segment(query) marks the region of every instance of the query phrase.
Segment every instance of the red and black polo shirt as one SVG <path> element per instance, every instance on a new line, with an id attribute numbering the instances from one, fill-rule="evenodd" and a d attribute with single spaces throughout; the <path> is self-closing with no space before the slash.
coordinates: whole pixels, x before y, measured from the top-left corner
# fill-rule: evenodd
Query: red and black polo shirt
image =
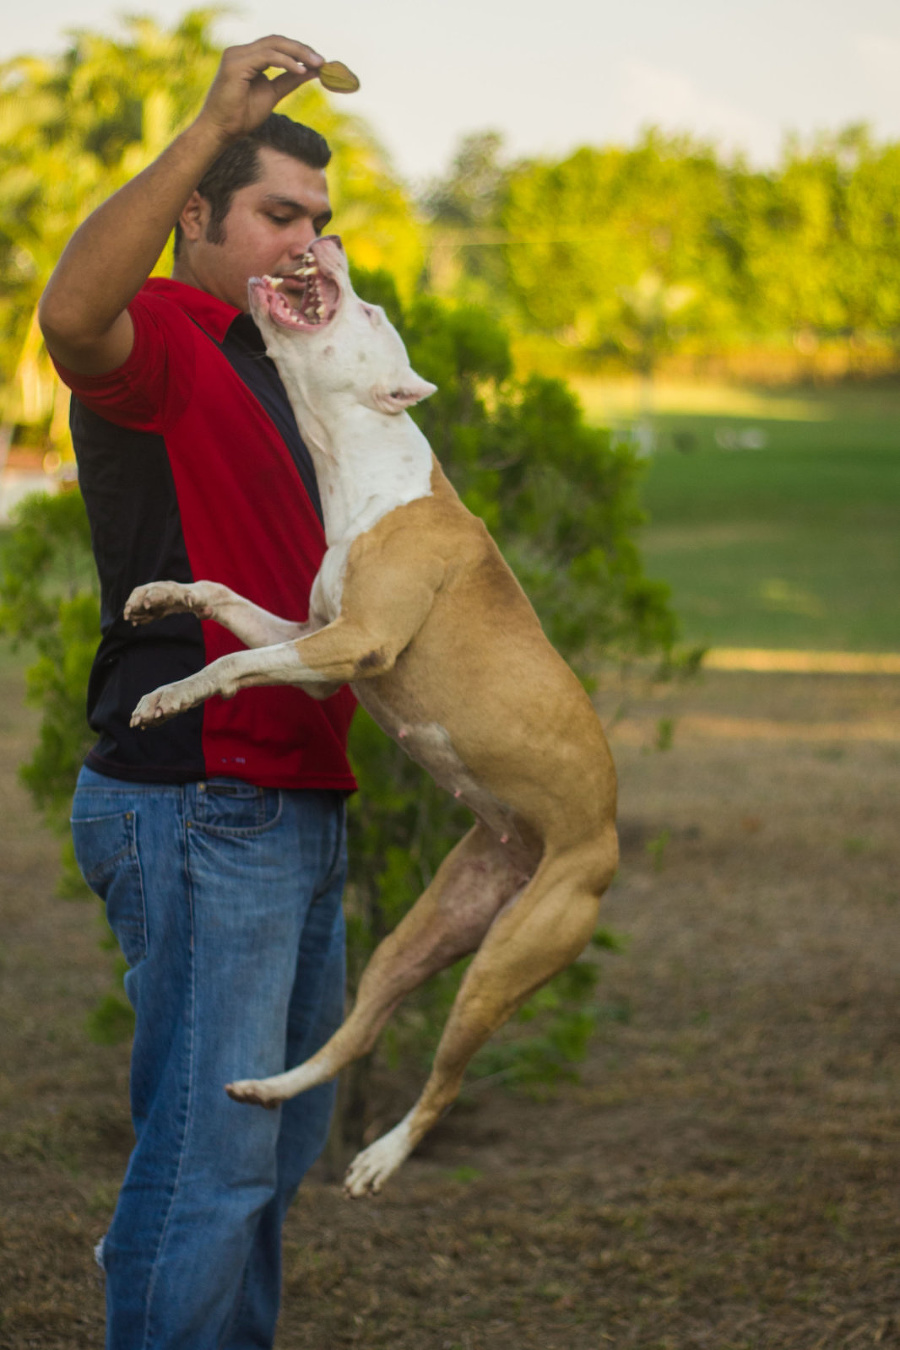
<path id="1" fill-rule="evenodd" d="M 129 308 L 136 336 L 127 363 L 109 374 L 90 378 L 59 368 L 72 393 L 71 428 L 101 586 L 101 640 L 88 687 L 88 718 L 99 737 L 86 762 L 97 771 L 122 779 L 178 783 L 227 774 L 266 787 L 352 789 L 356 786 L 346 758 L 346 739 L 355 703 L 347 686 L 322 703 L 289 686 L 248 689 L 227 702 L 217 697 L 161 726 L 138 732 L 129 727 L 130 714 L 143 693 L 192 673 L 241 644 L 221 626 L 182 614 L 136 628 L 122 621 L 124 603 L 135 585 L 159 579 L 220 581 L 280 617 L 301 621 L 307 618 L 310 589 L 326 547 L 314 470 L 279 377 L 250 316 L 196 288 L 162 278 L 149 280 Z"/>

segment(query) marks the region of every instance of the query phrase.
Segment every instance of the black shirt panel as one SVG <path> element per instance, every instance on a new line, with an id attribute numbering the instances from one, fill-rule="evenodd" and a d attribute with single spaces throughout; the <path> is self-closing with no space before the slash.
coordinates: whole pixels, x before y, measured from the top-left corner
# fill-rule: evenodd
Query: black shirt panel
<path id="1" fill-rule="evenodd" d="M 101 590 L 101 640 L 89 679 L 87 703 L 88 722 L 100 738 L 86 761 L 99 772 L 136 781 L 190 781 L 206 775 L 202 747 L 203 707 L 192 709 L 166 724 L 164 735 L 129 727 L 130 714 L 140 697 L 167 682 L 193 674 L 205 665 L 205 649 L 200 622 L 194 615 L 172 615 L 145 626 L 134 627 L 121 617 L 125 602 L 135 586 L 156 580 L 193 581 L 166 447 L 162 436 L 115 426 L 72 397 L 70 422 L 79 470 L 79 483 L 88 513 Z"/>

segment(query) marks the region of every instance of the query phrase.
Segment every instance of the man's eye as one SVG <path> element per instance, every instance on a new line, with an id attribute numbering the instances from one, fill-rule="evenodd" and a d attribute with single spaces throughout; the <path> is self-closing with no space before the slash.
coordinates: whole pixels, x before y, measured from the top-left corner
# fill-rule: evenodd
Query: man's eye
<path id="1" fill-rule="evenodd" d="M 268 213 L 268 218 L 275 223 L 282 225 L 286 225 L 290 223 L 293 217 L 288 216 L 279 216 L 272 213 Z"/>

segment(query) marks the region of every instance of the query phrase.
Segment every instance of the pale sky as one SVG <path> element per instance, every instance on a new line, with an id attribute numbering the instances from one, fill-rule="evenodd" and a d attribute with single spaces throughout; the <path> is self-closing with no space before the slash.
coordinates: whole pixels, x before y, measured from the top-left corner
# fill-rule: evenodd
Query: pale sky
<path id="1" fill-rule="evenodd" d="M 244 42 L 274 31 L 306 41 L 329 58 L 344 60 L 360 77 L 363 88 L 346 103 L 370 122 L 406 179 L 418 183 L 444 170 L 461 135 L 486 128 L 503 132 L 510 155 L 562 154 L 581 144 L 629 143 L 647 123 L 711 136 L 726 148 L 741 147 L 760 165 L 774 160 L 786 131 L 804 134 L 867 120 L 880 138 L 900 139 L 900 3 L 896 0 L 762 0 L 738 5 L 722 0 L 631 0 L 605 6 L 590 0 L 342 0 L 305 7 L 283 0 L 259 0 L 220 22 L 217 31 L 223 42 Z M 61 49 L 65 28 L 79 26 L 115 31 L 115 15 L 132 7 L 95 0 L 34 0 L 8 7 L 0 33 L 0 60 L 22 52 L 47 53 Z M 169 23 L 189 6 L 176 0 L 137 0 L 132 9 Z"/>

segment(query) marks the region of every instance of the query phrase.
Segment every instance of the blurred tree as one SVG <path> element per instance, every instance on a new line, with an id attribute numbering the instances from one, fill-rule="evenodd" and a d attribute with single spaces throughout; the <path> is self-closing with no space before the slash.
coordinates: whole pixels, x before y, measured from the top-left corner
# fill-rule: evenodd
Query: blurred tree
<path id="1" fill-rule="evenodd" d="M 840 280 L 849 327 L 855 331 L 870 330 L 891 335 L 896 346 L 900 349 L 900 270 L 897 265 L 897 251 L 900 234 L 900 143 L 876 147 L 867 144 L 847 185 L 845 211 L 844 260 Z"/>
<path id="2" fill-rule="evenodd" d="M 502 135 L 495 131 L 482 131 L 464 136 L 453 159 L 449 173 L 444 178 L 433 181 L 423 194 L 422 203 L 431 219 L 439 224 L 464 228 L 481 227 L 496 223 L 507 175 L 501 161 Z"/>
<path id="3" fill-rule="evenodd" d="M 428 271 L 430 288 L 440 294 L 456 294 L 496 307 L 505 294 L 504 259 L 497 246 L 504 237 L 500 225 L 500 215 L 505 197 L 508 170 L 502 161 L 502 136 L 495 131 L 483 131 L 463 137 L 446 176 L 433 181 L 422 195 L 420 203 L 431 226 L 428 233 Z"/>
<path id="4" fill-rule="evenodd" d="M 900 327 L 900 278 L 895 263 L 898 225 L 900 221 L 900 145 L 876 146 L 867 127 L 855 124 L 834 135 L 819 134 L 806 152 L 795 139 L 788 142 L 781 172 L 760 178 L 755 185 L 756 209 L 750 212 L 747 244 L 757 326 L 793 331 L 803 342 L 815 342 L 817 336 L 897 332 Z"/>
<path id="5" fill-rule="evenodd" d="M 900 280 L 892 261 L 896 247 L 900 148 L 876 145 L 865 126 L 850 126 L 836 133 L 818 135 L 807 148 L 789 140 L 778 169 L 762 173 L 687 136 L 667 136 L 651 129 L 632 149 L 584 147 L 561 160 L 532 160 L 504 165 L 498 135 L 487 132 L 465 138 L 446 175 L 432 184 L 422 201 L 430 220 L 430 277 L 438 292 L 483 302 L 524 334 L 544 335 L 576 356 L 645 372 L 665 353 L 706 354 L 791 334 L 804 351 L 824 335 L 854 341 L 858 336 L 900 333 Z"/>
<path id="6" fill-rule="evenodd" d="M 770 331 L 838 331 L 844 323 L 844 310 L 836 284 L 838 259 L 836 243 L 841 226 L 843 185 L 835 156 L 820 147 L 810 155 L 802 154 L 798 143 L 789 141 L 780 173 L 757 176 L 751 186 L 747 239 L 748 268 L 753 284 L 751 314 L 754 325 Z"/>
<path id="7" fill-rule="evenodd" d="M 38 408 L 7 402 L 5 420 L 44 421 L 51 415 L 57 385 L 49 362 L 38 344 L 27 345 L 37 300 L 68 238 L 86 215 L 157 155 L 199 105 L 219 59 L 209 33 L 214 11 L 192 11 L 168 33 L 149 19 L 126 18 L 122 40 L 84 31 L 74 32 L 71 47 L 59 58 L 19 57 L 0 67 L 0 337 L 0 380 L 9 383 L 21 359 L 28 372 L 24 380 L 43 385 Z"/>
<path id="8" fill-rule="evenodd" d="M 640 417 L 648 418 L 652 408 L 652 381 L 659 361 L 663 355 L 674 347 L 676 339 L 673 330 L 673 320 L 690 304 L 694 294 L 692 286 L 667 286 L 656 272 L 644 272 L 634 286 L 619 288 L 622 305 L 620 327 L 622 344 L 631 356 L 634 368 L 638 372 L 641 382 Z"/>
<path id="9" fill-rule="evenodd" d="M 711 148 L 684 137 L 667 138 L 651 130 L 633 150 L 582 148 L 561 162 L 526 161 L 511 172 L 500 220 L 507 233 L 506 257 L 508 282 L 523 322 L 571 346 L 612 354 L 617 347 L 627 358 L 626 336 L 634 331 L 634 313 L 626 296 L 648 276 L 656 276 L 662 288 L 689 287 L 694 301 L 679 314 L 682 342 L 692 334 L 712 335 L 736 322 L 734 274 L 742 250 L 734 239 L 733 169 L 720 163 Z"/>

